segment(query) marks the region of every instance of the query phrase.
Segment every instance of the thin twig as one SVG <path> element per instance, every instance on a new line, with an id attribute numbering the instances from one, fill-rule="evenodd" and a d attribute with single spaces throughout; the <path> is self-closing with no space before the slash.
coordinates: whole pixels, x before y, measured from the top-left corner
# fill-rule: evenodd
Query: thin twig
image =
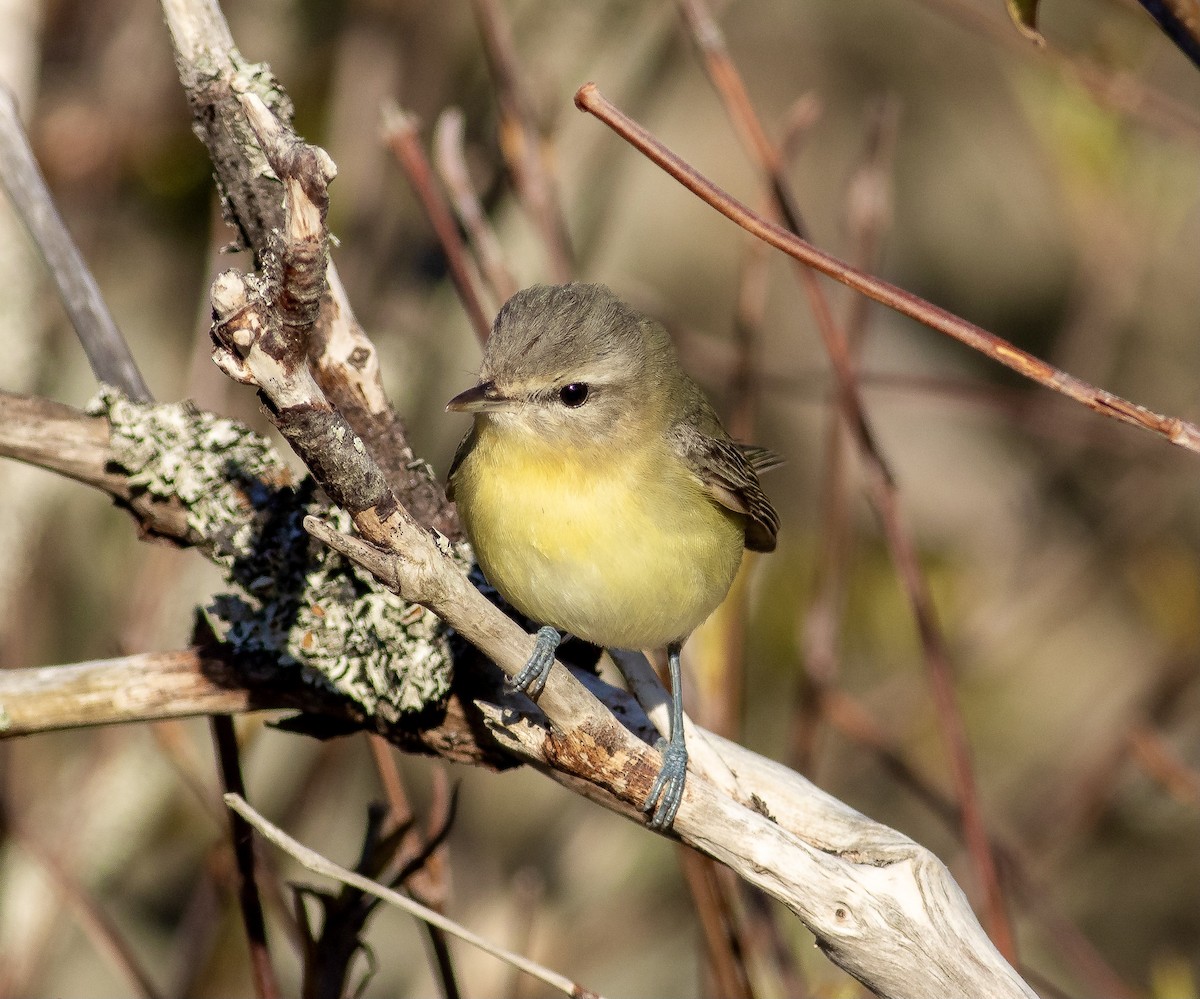
<path id="1" fill-rule="evenodd" d="M 151 394 L 125 341 L 102 298 L 95 281 L 55 205 L 30 147 L 19 117 L 15 99 L 9 89 L 0 82 L 0 180 L 44 260 L 70 320 L 98 381 L 119 387 L 136 401 L 149 401 Z"/>
<path id="2" fill-rule="evenodd" d="M 805 93 L 795 99 L 784 115 L 779 130 L 779 136 L 776 146 L 781 160 L 784 164 L 793 162 L 802 150 L 810 132 L 820 119 L 823 112 L 821 101 L 814 93 Z"/>
<path id="3" fill-rule="evenodd" d="M 235 810 L 230 816 L 231 834 L 239 878 L 238 899 L 247 936 L 256 995 L 261 999 L 276 999 L 281 995 L 271 962 L 264 916 L 256 881 L 253 839 L 251 829 L 243 815 Z M 244 800 L 245 792 L 232 716 L 220 714 L 211 716 L 210 723 L 227 801 L 232 794 Z"/>
<path id="4" fill-rule="evenodd" d="M 711 859 L 683 845 L 678 848 L 678 857 L 695 907 L 696 917 L 702 930 L 708 974 L 711 978 L 708 991 L 725 999 L 753 999 L 755 994 L 751 984 L 743 941 L 744 929 L 734 907 L 732 893 L 721 877 L 722 869 Z"/>
<path id="5" fill-rule="evenodd" d="M 883 524 L 892 559 L 904 589 L 918 629 L 940 729 L 960 799 L 967 845 L 985 901 L 989 927 L 999 949 L 1011 959 L 1015 956 L 1015 942 L 979 802 L 967 735 L 957 702 L 947 646 L 918 557 L 916 543 L 902 515 L 898 487 L 894 475 L 879 446 L 864 407 L 858 384 L 855 340 L 840 330 L 814 270 L 799 266 L 799 278 L 809 300 L 825 348 L 833 368 L 842 415 L 868 471 L 868 486 L 872 503 Z M 784 224 L 796 238 L 804 238 L 807 228 L 786 178 L 780 154 L 768 138 L 718 26 L 702 0 L 679 0 L 681 12 L 704 58 L 709 75 L 721 98 L 727 113 L 763 173 Z"/>
<path id="6" fill-rule="evenodd" d="M 794 760 L 807 773 L 816 746 L 819 711 L 823 701 L 816 691 L 830 688 L 839 670 L 841 632 L 850 555 L 854 539 L 846 466 L 846 437 L 841 420 L 830 420 L 827 425 L 821 498 L 822 519 L 813 598 L 804 617 L 803 635 L 805 675 L 798 685 L 798 708 L 790 739 Z M 889 174 L 896 133 L 896 108 L 885 102 L 872 117 L 862 162 L 852 177 L 847 191 L 847 214 L 855 241 L 855 264 L 868 272 L 876 262 L 885 222 L 891 215 Z M 845 328 L 856 386 L 861 392 L 864 379 L 859 364 L 864 344 L 871 300 L 856 294 L 850 298 Z"/>
<path id="7" fill-rule="evenodd" d="M 471 0 L 481 34 L 485 55 L 493 80 L 500 109 L 501 150 L 509 167 L 520 199 L 540 233 L 548 254 L 551 273 L 558 282 L 570 281 L 575 274 L 574 257 L 553 174 L 547 167 L 543 154 L 543 140 L 536 122 L 532 104 L 523 84 L 510 27 L 497 0 Z"/>
<path id="8" fill-rule="evenodd" d="M 1146 774 L 1164 788 L 1176 801 L 1200 809 L 1200 773 L 1188 767 L 1162 736 L 1147 724 L 1133 725 L 1128 734 L 1128 746 L 1132 757 Z"/>
<path id="9" fill-rule="evenodd" d="M 523 957 L 493 944 L 457 923 L 397 892 L 336 864 L 293 839 L 251 807 L 240 795 L 230 793 L 223 796 L 230 809 L 256 829 L 261 835 L 310 871 L 372 895 L 470 944 L 569 996 L 599 998 L 599 994 L 585 988 L 565 977 Z"/>
<path id="10" fill-rule="evenodd" d="M 150 733 L 167 763 L 171 766 L 180 782 L 185 787 L 201 810 L 213 820 L 215 829 L 223 829 L 225 820 L 224 811 L 213 793 L 208 771 L 202 767 L 202 763 L 189 740 L 185 737 L 188 729 L 172 720 L 161 720 L 148 723 Z"/>
<path id="11" fill-rule="evenodd" d="M 1200 453 L 1200 428 L 1193 423 L 1154 412 L 1060 370 L 991 333 L 891 283 L 865 273 L 765 219 L 712 183 L 602 96 L 595 84 L 589 83 L 580 88 L 575 99 L 578 108 L 594 115 L 699 198 L 746 230 L 802 263 L 918 322 L 959 341 L 1048 389 L 1056 391 L 1103 415 L 1149 431 L 1189 451 Z"/>
<path id="12" fill-rule="evenodd" d="M 441 912 L 445 893 L 443 865 L 434 862 L 438 847 L 426 849 L 417 831 L 401 774 L 391 747 L 386 740 L 376 734 L 368 734 L 368 745 L 388 802 L 390 828 L 384 830 L 385 836 L 398 829 L 405 828 L 405 834 L 398 840 L 390 868 L 403 867 L 412 873 L 402 873 L 400 880 L 407 883 L 408 890 L 416 899 Z M 443 931 L 427 922 L 425 926 L 435 968 L 445 999 L 456 999 L 460 994 L 454 969 Z M 448 820 L 443 828 L 443 835 L 449 824 Z"/>
<path id="13" fill-rule="evenodd" d="M 704 643 L 692 653 L 701 663 L 701 688 L 705 696 L 705 724 L 725 737 L 738 740 L 744 723 L 746 636 L 749 584 L 756 556 L 746 552 L 742 567 L 724 601 L 711 618 L 712 644 Z M 756 417 L 761 387 L 756 370 L 757 345 L 768 290 L 767 249 L 759 240 L 748 240 L 744 258 L 734 321 L 735 360 L 728 378 L 729 406 L 729 431 L 736 440 L 750 442 L 756 440 Z"/>
<path id="14" fill-rule="evenodd" d="M 409 179 L 443 248 L 451 277 L 474 331 L 481 342 L 486 341 L 492 323 L 482 303 L 479 273 L 460 235 L 449 207 L 433 176 L 433 172 L 420 142 L 415 119 L 396 105 L 385 108 L 382 137 Z"/>
<path id="15" fill-rule="evenodd" d="M 389 832 L 410 823 L 412 819 L 412 812 L 399 770 L 389 745 L 383 738 L 375 734 L 368 734 L 367 744 L 380 781 L 388 806 Z"/>
<path id="16" fill-rule="evenodd" d="M 458 218 L 469 237 L 479 261 L 481 270 L 489 285 L 496 301 L 504 302 L 518 290 L 517 282 L 508 269 L 500 243 L 484 212 L 471 180 L 464 151 L 464 125 L 462 112 L 456 108 L 447 108 L 439 117 L 435 126 L 433 142 L 436 167 L 455 207 Z"/>
<path id="17" fill-rule="evenodd" d="M 892 171 L 899 131 L 900 105 L 896 96 L 886 96 L 873 103 L 869 116 L 862 158 L 851 178 L 847 189 L 845 214 L 848 228 L 854 240 L 854 265 L 864 272 L 873 272 L 879 261 L 883 239 L 892 219 Z M 863 295 L 853 295 L 850 299 L 845 329 L 856 372 L 862 355 L 872 301 Z"/>

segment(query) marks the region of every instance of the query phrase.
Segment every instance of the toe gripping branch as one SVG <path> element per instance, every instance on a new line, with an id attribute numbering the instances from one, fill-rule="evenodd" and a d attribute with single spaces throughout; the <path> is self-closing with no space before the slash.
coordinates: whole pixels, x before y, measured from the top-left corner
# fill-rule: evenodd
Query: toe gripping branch
<path id="1" fill-rule="evenodd" d="M 670 828 L 681 804 L 686 776 L 688 756 L 684 738 L 680 657 L 680 643 L 673 643 L 667 648 L 672 689 L 672 699 L 670 739 L 659 739 L 655 746 L 662 754 L 662 766 L 642 807 L 643 812 L 650 815 L 649 827 L 662 832 Z M 524 668 L 508 681 L 510 686 L 535 698 L 541 693 L 555 661 L 556 653 L 565 636 L 551 626 L 542 626 L 536 634 L 534 650 Z"/>
<path id="2" fill-rule="evenodd" d="M 552 626 L 542 626 L 536 634 L 534 651 L 523 669 L 508 681 L 511 688 L 524 692 L 535 699 L 542 691 L 555 660 L 555 654 L 564 637 Z"/>

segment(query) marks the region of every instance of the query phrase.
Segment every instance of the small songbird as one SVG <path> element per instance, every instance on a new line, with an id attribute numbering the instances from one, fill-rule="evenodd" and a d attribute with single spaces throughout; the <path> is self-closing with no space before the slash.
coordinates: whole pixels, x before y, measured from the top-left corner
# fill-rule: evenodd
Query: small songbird
<path id="1" fill-rule="evenodd" d="M 602 285 L 574 283 L 561 286 L 535 286 L 518 292 L 500 309 L 486 347 L 478 384 L 451 399 L 446 410 L 474 414 L 474 423 L 457 450 L 449 475 L 449 489 L 484 576 L 511 605 L 541 626 L 532 659 L 512 683 L 535 696 L 541 689 L 566 633 L 608 649 L 667 649 L 673 697 L 669 740 L 660 743 L 664 764 L 643 807 L 655 829 L 669 828 L 682 799 L 687 759 L 683 728 L 680 650 L 687 637 L 725 599 L 746 549 L 774 550 L 779 518 L 760 487 L 757 473 L 779 462 L 768 450 L 733 443 L 700 388 L 680 367 L 670 337 L 660 324 L 637 313 Z"/>

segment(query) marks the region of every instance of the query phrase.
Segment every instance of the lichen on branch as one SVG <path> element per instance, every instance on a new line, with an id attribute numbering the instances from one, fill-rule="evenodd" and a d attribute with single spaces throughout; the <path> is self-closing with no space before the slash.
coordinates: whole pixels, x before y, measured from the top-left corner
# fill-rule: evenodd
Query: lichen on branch
<path id="1" fill-rule="evenodd" d="M 108 418 L 113 461 L 129 476 L 130 486 L 160 498 L 174 497 L 186 507 L 188 524 L 200 539 L 199 549 L 222 569 L 236 591 L 218 595 L 204 612 L 217 635 L 239 653 L 267 657 L 284 667 L 295 665 L 312 682 L 322 683 L 359 703 L 367 713 L 392 721 L 442 702 L 450 688 L 451 658 L 445 626 L 434 614 L 382 587 L 372 576 L 308 535 L 302 526 L 305 515 L 320 516 L 343 531 L 353 530 L 349 515 L 328 503 L 310 477 L 298 482 L 269 441 L 235 421 L 202 411 L 186 403 L 151 405 L 135 403 L 107 385 L 88 407 L 90 413 Z"/>

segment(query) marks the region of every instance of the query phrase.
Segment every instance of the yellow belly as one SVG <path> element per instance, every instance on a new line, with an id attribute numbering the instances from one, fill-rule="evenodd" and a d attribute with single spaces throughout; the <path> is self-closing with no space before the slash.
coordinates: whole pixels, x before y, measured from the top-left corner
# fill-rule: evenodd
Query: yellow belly
<path id="1" fill-rule="evenodd" d="M 454 490 L 459 513 L 485 576 L 510 603 L 531 619 L 609 648 L 651 649 L 685 638 L 725 597 L 740 563 L 744 542 L 744 518 L 718 505 L 678 459 L 661 449 L 643 454 L 636 463 L 617 462 L 606 452 L 571 453 L 484 425 L 478 428 L 475 445 L 454 473 Z"/>

